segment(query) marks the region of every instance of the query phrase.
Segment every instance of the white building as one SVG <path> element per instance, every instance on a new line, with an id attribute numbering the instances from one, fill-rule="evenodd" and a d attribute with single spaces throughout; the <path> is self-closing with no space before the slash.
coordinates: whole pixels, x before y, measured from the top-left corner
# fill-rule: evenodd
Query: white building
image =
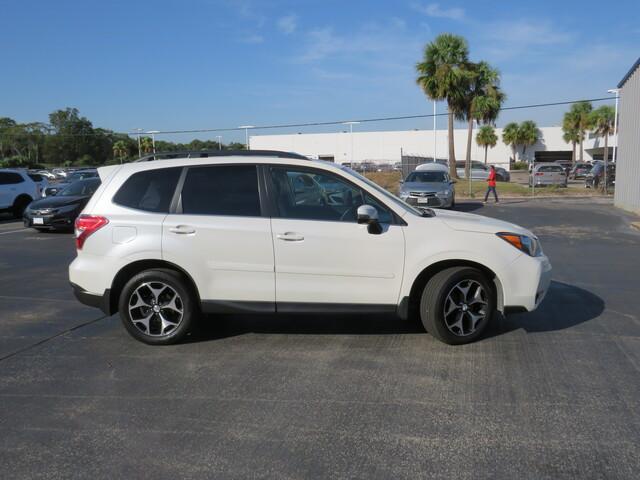
<path id="1" fill-rule="evenodd" d="M 250 137 L 251 149 L 279 150 L 299 153 L 313 158 L 333 161 L 337 163 L 370 161 L 376 163 L 390 163 L 401 162 L 401 154 L 430 157 L 434 156 L 434 130 L 413 130 L 409 131 L 390 131 L 319 133 L 311 134 L 255 135 Z M 518 160 L 551 160 L 572 159 L 572 146 L 562 140 L 563 133 L 560 127 L 544 127 L 540 129 L 540 136 L 538 142 L 525 150 L 524 156 L 520 147 L 518 153 Z M 497 127 L 498 142 L 496 146 L 488 150 L 487 162 L 508 168 L 509 160 L 513 155 L 512 149 L 502 142 L 502 129 Z M 598 139 L 588 134 L 583 144 L 585 160 L 601 159 L 603 155 L 603 139 Z M 456 160 L 464 160 L 466 153 L 467 129 L 456 129 L 454 134 Z M 447 159 L 448 153 L 447 130 L 436 130 L 435 151 L 437 158 Z M 472 159 L 484 161 L 484 149 L 478 146 L 475 141 L 476 128 L 472 145 Z M 610 138 L 609 145 L 616 144 Z M 579 147 L 577 147 L 577 158 L 579 158 Z"/>

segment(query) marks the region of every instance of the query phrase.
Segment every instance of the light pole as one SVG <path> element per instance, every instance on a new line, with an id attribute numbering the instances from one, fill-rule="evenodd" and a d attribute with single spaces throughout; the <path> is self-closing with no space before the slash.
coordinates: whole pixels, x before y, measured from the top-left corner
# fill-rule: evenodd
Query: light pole
<path id="1" fill-rule="evenodd" d="M 218 140 L 218 142 L 219 148 L 217 149 L 221 150 L 222 148 L 222 146 L 221 141 L 222 137 L 221 135 L 217 135 L 216 137 Z"/>
<path id="2" fill-rule="evenodd" d="M 140 134 L 145 130 L 140 128 L 136 128 L 134 129 L 137 133 L 137 137 L 139 154 L 139 158 L 142 157 L 141 146 L 141 139 Z"/>
<path id="3" fill-rule="evenodd" d="M 152 140 L 153 150 L 154 156 L 156 153 L 155 138 L 155 134 L 157 134 L 161 132 L 159 131 L 155 130 L 153 131 L 149 131 L 145 133 L 152 135 Z"/>
<path id="4" fill-rule="evenodd" d="M 436 112 L 437 104 L 435 100 L 433 102 L 433 140 L 434 144 L 433 149 L 433 159 L 434 163 L 436 162 L 437 154 L 437 138 L 436 121 L 436 117 L 437 113 Z"/>
<path id="5" fill-rule="evenodd" d="M 614 127 L 615 143 L 613 151 L 613 162 L 615 163 L 617 159 L 618 134 L 617 128 L 618 126 L 618 118 L 619 96 L 619 88 L 609 89 L 608 93 L 615 93 L 615 108 Z"/>
<path id="6" fill-rule="evenodd" d="M 343 122 L 344 125 L 349 125 L 350 131 L 350 145 L 351 155 L 350 153 L 351 158 L 350 161 L 353 167 L 354 159 L 354 154 L 353 133 L 353 125 L 357 125 L 361 122 L 355 121 L 349 121 L 347 122 Z"/>
<path id="7" fill-rule="evenodd" d="M 240 126 L 237 128 L 244 129 L 245 129 L 245 141 L 246 149 L 249 150 L 250 150 L 249 139 L 248 134 L 248 130 L 254 128 L 255 128 L 255 126 L 249 125 L 242 125 L 244 126 Z"/>

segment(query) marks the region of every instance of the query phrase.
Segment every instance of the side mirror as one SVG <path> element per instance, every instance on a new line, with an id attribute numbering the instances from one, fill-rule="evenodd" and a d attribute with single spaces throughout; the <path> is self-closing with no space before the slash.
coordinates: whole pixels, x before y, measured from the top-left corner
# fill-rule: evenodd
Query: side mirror
<path id="1" fill-rule="evenodd" d="M 403 184 L 404 182 L 405 181 L 401 179 L 400 181 L 399 179 L 399 184 Z"/>
<path id="2" fill-rule="evenodd" d="M 365 204 L 358 207 L 357 212 L 357 222 L 360 224 L 367 224 L 378 223 L 379 219 L 377 210 L 373 207 Z"/>

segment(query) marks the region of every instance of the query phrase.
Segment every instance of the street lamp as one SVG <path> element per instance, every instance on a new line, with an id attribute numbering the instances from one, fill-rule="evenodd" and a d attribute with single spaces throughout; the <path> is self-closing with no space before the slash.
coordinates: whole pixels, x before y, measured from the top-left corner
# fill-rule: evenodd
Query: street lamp
<path id="1" fill-rule="evenodd" d="M 136 128 L 134 129 L 137 133 L 138 146 L 139 154 L 139 158 L 142 157 L 141 146 L 141 139 L 140 134 L 145 130 L 141 128 Z"/>
<path id="2" fill-rule="evenodd" d="M 245 126 L 240 126 L 237 128 L 244 129 L 245 129 L 245 141 L 246 149 L 249 150 L 250 150 L 249 140 L 248 133 L 248 129 L 256 128 L 254 127 L 256 126 L 248 125 L 243 125 Z"/>
<path id="3" fill-rule="evenodd" d="M 436 110 L 436 102 L 434 99 L 433 104 L 433 140 L 434 144 L 433 149 L 433 161 L 436 162 L 437 154 L 437 143 L 436 116 L 437 115 Z"/>
<path id="4" fill-rule="evenodd" d="M 350 143 L 351 157 L 350 161 L 353 166 L 354 160 L 354 155 L 353 134 L 353 125 L 356 125 L 361 123 L 362 122 L 354 121 L 350 121 L 346 122 L 343 122 L 343 125 L 349 125 L 350 131 Z"/>
<path id="5" fill-rule="evenodd" d="M 216 135 L 218 136 L 214 137 L 218 139 L 219 150 L 223 149 L 221 148 L 222 146 L 221 142 L 222 136 L 220 135 Z"/>
<path id="6" fill-rule="evenodd" d="M 147 131 L 146 133 L 151 135 L 152 136 L 152 140 L 153 150 L 154 156 L 156 153 L 155 138 L 155 134 L 157 134 L 161 132 L 159 131 L 156 130 L 152 131 Z"/>
<path id="7" fill-rule="evenodd" d="M 618 126 L 618 117 L 619 95 L 619 88 L 609 89 L 607 93 L 611 93 L 615 94 L 615 107 L 614 128 L 615 142 L 613 154 L 613 162 L 615 163 L 617 159 L 618 134 L 617 128 Z"/>

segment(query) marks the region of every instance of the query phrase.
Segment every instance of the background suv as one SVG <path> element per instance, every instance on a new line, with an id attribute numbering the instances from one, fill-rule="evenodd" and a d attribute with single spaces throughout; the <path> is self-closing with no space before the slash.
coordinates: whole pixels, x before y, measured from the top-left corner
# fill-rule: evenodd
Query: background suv
<path id="1" fill-rule="evenodd" d="M 39 186 L 25 171 L 18 169 L 0 169 L 0 211 L 9 211 L 15 218 L 20 218 L 27 205 L 34 199 L 39 198 L 40 194 Z"/>
<path id="2" fill-rule="evenodd" d="M 534 310 L 542 300 L 550 284 L 551 266 L 534 234 L 512 224 L 465 213 L 415 209 L 359 174 L 334 164 L 300 159 L 247 155 L 213 158 L 183 158 L 104 167 L 98 170 L 103 182 L 76 221 L 76 242 L 78 253 L 69 270 L 71 284 L 78 299 L 111 315 L 118 310 L 125 328 L 136 338 L 151 345 L 173 343 L 185 338 L 201 313 L 248 312 L 390 312 L 403 318 L 418 315 L 429 333 L 450 345 L 475 341 L 482 333 L 496 311 Z"/>

